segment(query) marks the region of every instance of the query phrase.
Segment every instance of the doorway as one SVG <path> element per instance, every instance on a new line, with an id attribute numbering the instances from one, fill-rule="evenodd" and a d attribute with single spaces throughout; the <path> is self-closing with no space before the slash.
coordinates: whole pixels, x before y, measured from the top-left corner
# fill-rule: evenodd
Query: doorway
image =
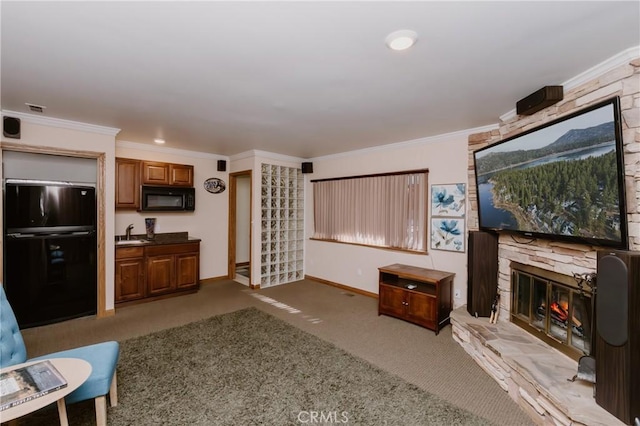
<path id="1" fill-rule="evenodd" d="M 104 199 L 106 190 L 104 180 L 106 164 L 106 154 L 101 152 L 70 150 L 59 148 L 32 146 L 3 142 L 1 155 L 3 162 L 3 178 L 30 179 L 91 182 L 95 187 L 96 202 L 95 231 L 96 240 L 94 253 L 91 257 L 96 264 L 96 276 L 95 293 L 91 292 L 92 306 L 91 310 L 99 319 L 113 314 L 113 308 L 107 310 L 106 299 L 105 244 L 101 243 L 105 240 L 105 221 L 106 213 Z M 0 262 L 0 277 L 7 273 L 4 266 L 4 262 Z M 60 261 L 59 255 L 55 260 Z"/>
<path id="2" fill-rule="evenodd" d="M 229 235 L 228 272 L 229 278 L 251 287 L 251 223 L 252 201 L 252 174 L 251 170 L 243 171 L 229 174 Z"/>

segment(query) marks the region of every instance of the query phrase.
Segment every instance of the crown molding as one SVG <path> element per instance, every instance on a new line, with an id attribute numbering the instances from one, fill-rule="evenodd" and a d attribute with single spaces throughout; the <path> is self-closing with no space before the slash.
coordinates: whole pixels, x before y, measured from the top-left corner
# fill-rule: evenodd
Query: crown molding
<path id="1" fill-rule="evenodd" d="M 629 64 L 632 60 L 640 57 L 640 45 L 625 50 L 616 55 L 564 82 L 561 84 L 569 90 L 574 88 L 598 77 L 620 66 Z"/>
<path id="2" fill-rule="evenodd" d="M 281 154 L 273 153 L 265 151 L 257 150 L 251 150 L 236 154 L 229 157 L 231 161 L 235 161 L 243 159 L 259 157 L 262 158 L 280 161 L 291 162 L 300 162 L 306 160 L 303 158 L 297 157 Z"/>
<path id="3" fill-rule="evenodd" d="M 121 140 L 116 140 L 116 148 L 127 148 L 145 151 L 177 155 L 196 158 L 218 160 L 228 160 L 230 157 L 225 156 L 201 152 L 167 147 L 161 146 Z"/>
<path id="4" fill-rule="evenodd" d="M 406 141 L 377 146 L 351 151 L 327 155 L 325 156 L 315 157 L 309 160 L 318 161 L 339 158 L 349 156 L 356 154 L 363 154 L 380 151 L 393 150 L 400 148 L 439 142 L 443 140 L 462 137 L 467 138 L 469 135 L 479 133 L 495 130 L 499 128 L 498 122 L 494 124 L 468 129 L 427 137 Z"/>
<path id="5" fill-rule="evenodd" d="M 566 91 L 570 90 L 583 84 L 595 79 L 620 66 L 628 64 L 635 59 L 640 58 L 640 45 L 625 50 L 611 57 L 589 69 L 569 79 L 561 84 Z M 516 116 L 516 110 L 515 108 L 500 116 L 500 120 L 504 122 L 509 120 Z"/>
<path id="6" fill-rule="evenodd" d="M 39 125 L 61 128 L 94 133 L 107 135 L 115 137 L 122 129 L 84 123 L 80 122 L 56 118 L 36 115 L 7 110 L 2 110 L 2 115 L 14 117 L 26 122 Z"/>

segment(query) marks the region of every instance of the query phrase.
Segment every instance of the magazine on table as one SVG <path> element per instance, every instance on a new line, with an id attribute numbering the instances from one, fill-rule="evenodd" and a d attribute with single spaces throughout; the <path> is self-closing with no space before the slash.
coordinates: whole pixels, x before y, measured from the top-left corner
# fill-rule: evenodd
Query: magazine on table
<path id="1" fill-rule="evenodd" d="M 28 366 L 17 368 L 0 374 L 0 411 L 2 411 L 45 395 L 49 393 L 67 386 L 67 382 L 50 361 L 41 361 Z"/>

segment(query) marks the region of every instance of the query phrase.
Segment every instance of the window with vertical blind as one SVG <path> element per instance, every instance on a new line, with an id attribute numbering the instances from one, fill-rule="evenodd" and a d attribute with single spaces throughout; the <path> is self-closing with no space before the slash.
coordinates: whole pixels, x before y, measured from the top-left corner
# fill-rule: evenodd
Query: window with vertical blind
<path id="1" fill-rule="evenodd" d="M 312 180 L 314 200 L 314 239 L 426 253 L 427 209 L 427 187 L 428 169 L 412 171 L 317 180 Z"/>

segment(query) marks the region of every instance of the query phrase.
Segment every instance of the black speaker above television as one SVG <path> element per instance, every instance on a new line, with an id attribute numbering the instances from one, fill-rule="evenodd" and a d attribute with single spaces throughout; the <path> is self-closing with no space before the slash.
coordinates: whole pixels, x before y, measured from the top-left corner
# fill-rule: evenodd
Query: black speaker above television
<path id="1" fill-rule="evenodd" d="M 478 203 L 479 226 L 481 230 L 508 232 L 526 237 L 540 238 L 624 249 L 628 247 L 627 217 L 625 199 L 622 129 L 619 98 L 615 97 L 473 152 L 474 157 Z"/>
<path id="2" fill-rule="evenodd" d="M 562 100 L 563 98 L 563 86 L 545 86 L 545 87 L 520 100 L 516 104 L 516 112 L 520 115 L 531 115 L 538 111 L 554 104 Z"/>

